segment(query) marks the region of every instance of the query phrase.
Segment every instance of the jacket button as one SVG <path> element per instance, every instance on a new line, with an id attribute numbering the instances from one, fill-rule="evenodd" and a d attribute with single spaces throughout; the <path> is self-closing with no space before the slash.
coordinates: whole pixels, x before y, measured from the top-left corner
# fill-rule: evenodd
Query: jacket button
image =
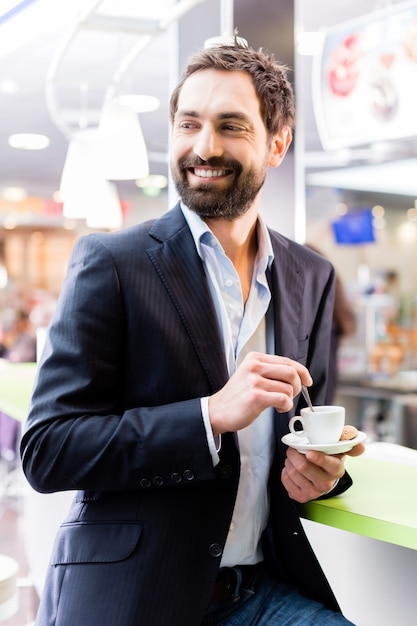
<path id="1" fill-rule="evenodd" d="M 163 485 L 164 484 L 164 480 L 163 477 L 159 476 L 156 476 L 153 478 L 153 482 L 154 486 L 158 487 Z"/>
<path id="2" fill-rule="evenodd" d="M 223 550 L 221 545 L 217 543 L 212 543 L 209 548 L 209 555 L 215 558 L 219 558 L 222 554 Z"/>
<path id="3" fill-rule="evenodd" d="M 143 488 L 149 488 L 151 485 L 151 481 L 147 478 L 142 478 L 140 481 L 140 486 Z"/>
<path id="4" fill-rule="evenodd" d="M 219 477 L 223 479 L 227 479 L 231 477 L 233 472 L 232 467 L 229 465 L 225 464 L 220 467 L 218 471 Z"/>
<path id="5" fill-rule="evenodd" d="M 179 483 L 182 481 L 182 477 L 180 473 L 176 472 L 175 472 L 171 474 L 171 479 L 173 483 Z"/>
<path id="6" fill-rule="evenodd" d="M 183 472 L 183 476 L 185 480 L 190 481 L 192 481 L 194 478 L 194 474 L 191 469 L 190 471 L 189 469 Z"/>

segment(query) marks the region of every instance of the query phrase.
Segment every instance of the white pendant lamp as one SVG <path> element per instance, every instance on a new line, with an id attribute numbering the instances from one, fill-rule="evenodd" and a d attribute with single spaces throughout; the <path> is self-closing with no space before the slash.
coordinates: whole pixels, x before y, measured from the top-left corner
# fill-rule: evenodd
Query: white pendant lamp
<path id="1" fill-rule="evenodd" d="M 149 167 L 146 147 L 137 113 L 131 108 L 114 99 L 106 103 L 103 108 L 98 129 L 97 144 L 101 170 L 104 177 L 108 180 L 133 180 L 147 176 L 149 172 Z"/>
<path id="2" fill-rule="evenodd" d="M 70 219 L 85 219 L 87 214 L 88 207 L 94 200 L 92 196 L 91 188 L 98 177 L 96 155 L 96 149 L 94 140 L 96 132 L 90 130 L 85 130 L 77 133 L 69 143 L 66 159 L 61 177 L 60 190 L 60 196 L 63 202 L 63 216 Z"/>
<path id="3" fill-rule="evenodd" d="M 105 185 L 96 190 L 96 202 L 89 207 L 86 218 L 86 225 L 93 229 L 117 229 L 122 227 L 123 223 L 123 219 L 121 205 L 118 196 L 116 186 L 108 181 L 103 181 Z"/>
<path id="4" fill-rule="evenodd" d="M 97 129 L 87 129 L 77 133 L 70 142 L 61 179 L 60 193 L 63 203 L 63 216 L 70 219 L 87 219 L 87 225 L 93 228 L 120 228 L 123 222 L 121 208 L 116 189 L 109 181 L 105 180 L 101 172 L 97 147 Z"/>

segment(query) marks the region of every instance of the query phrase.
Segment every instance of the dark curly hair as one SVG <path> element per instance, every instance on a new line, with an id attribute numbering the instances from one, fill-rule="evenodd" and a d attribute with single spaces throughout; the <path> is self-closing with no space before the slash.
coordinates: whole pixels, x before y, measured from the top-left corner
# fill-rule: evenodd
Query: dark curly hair
<path id="1" fill-rule="evenodd" d="M 183 84 L 193 73 L 208 69 L 212 69 L 247 72 L 252 78 L 255 89 L 260 102 L 261 112 L 266 130 L 270 136 L 275 136 L 285 125 L 293 129 L 295 116 L 294 97 L 292 86 L 287 77 L 288 67 L 277 62 L 273 54 L 262 48 L 256 50 L 247 46 L 244 41 L 235 35 L 233 45 L 216 45 L 199 51 L 190 58 L 180 79 L 171 96 L 170 105 L 170 112 L 171 122 L 173 122 L 177 110 L 179 97 Z"/>

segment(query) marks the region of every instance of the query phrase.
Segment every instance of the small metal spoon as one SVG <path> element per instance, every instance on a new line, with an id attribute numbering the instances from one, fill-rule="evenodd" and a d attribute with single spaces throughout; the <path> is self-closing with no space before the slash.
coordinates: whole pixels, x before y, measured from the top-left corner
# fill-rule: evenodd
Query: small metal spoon
<path id="1" fill-rule="evenodd" d="M 314 412 L 314 410 L 310 397 L 308 390 L 308 388 L 304 385 L 302 385 L 302 393 L 308 405 L 309 409 L 313 412 Z"/>

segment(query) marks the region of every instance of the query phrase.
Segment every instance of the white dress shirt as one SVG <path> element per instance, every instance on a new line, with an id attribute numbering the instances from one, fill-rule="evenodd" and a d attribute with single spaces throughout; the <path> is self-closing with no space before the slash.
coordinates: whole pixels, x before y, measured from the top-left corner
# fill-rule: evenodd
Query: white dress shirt
<path id="1" fill-rule="evenodd" d="M 206 224 L 198 215 L 183 205 L 181 207 L 194 239 L 197 251 L 203 262 L 208 279 L 222 336 L 229 375 L 233 373 L 246 354 L 251 351 L 272 352 L 273 346 L 267 345 L 266 321 L 265 317 L 271 298 L 265 272 L 274 259 L 270 237 L 265 225 L 259 216 L 257 225 L 258 249 L 250 292 L 245 306 L 243 299 L 239 276 L 218 240 Z M 266 524 L 269 510 L 268 478 L 273 455 L 272 409 L 267 409 L 252 424 L 237 432 L 241 462 L 241 472 L 233 518 L 221 562 L 222 566 L 253 564 L 263 559 L 260 543 L 260 536 Z M 202 409 L 209 447 L 215 464 L 220 462 L 208 415 L 208 398 L 201 398 Z"/>

